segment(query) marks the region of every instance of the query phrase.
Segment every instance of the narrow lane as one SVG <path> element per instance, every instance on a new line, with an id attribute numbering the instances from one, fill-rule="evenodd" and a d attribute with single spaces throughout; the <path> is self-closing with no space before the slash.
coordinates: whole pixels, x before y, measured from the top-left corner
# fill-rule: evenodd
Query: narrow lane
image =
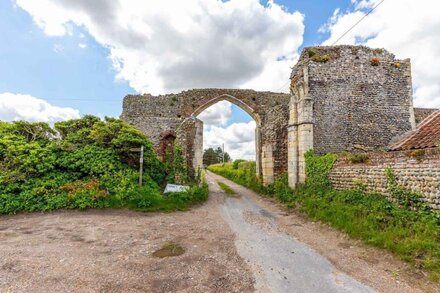
<path id="1" fill-rule="evenodd" d="M 305 244 L 282 232 L 278 229 L 277 216 L 266 209 L 253 200 L 247 193 L 247 189 L 241 187 L 237 198 L 227 197 L 220 207 L 220 211 L 223 218 L 229 225 L 236 235 L 236 244 L 239 254 L 248 262 L 252 269 L 256 280 L 256 289 L 261 292 L 375 292 L 371 288 L 355 280 L 344 273 L 339 271 L 324 257 Z M 232 182 L 215 174 L 208 172 L 207 179 L 209 184 L 210 192 L 221 192 L 216 182 L 221 180 L 235 189 L 236 185 Z"/>

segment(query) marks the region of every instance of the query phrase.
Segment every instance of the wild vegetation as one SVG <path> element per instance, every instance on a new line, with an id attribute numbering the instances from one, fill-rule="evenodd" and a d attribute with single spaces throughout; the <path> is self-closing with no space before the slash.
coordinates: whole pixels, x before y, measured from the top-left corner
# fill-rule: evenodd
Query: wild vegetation
<path id="1" fill-rule="evenodd" d="M 217 183 L 220 187 L 228 196 L 232 196 L 236 195 L 236 192 L 228 185 L 220 181 L 217 181 Z"/>
<path id="2" fill-rule="evenodd" d="M 220 175 L 233 181 L 239 184 L 247 187 L 257 192 L 265 194 L 267 193 L 265 188 L 260 180 L 256 175 L 256 165 L 254 161 L 235 160 L 234 162 L 230 163 L 220 164 L 216 164 L 208 166 L 208 170 Z M 241 161 L 237 164 L 235 162 L 237 161 Z M 237 165 L 237 168 L 234 168 L 234 165 Z"/>
<path id="3" fill-rule="evenodd" d="M 412 264 L 417 268 L 423 269 L 430 273 L 432 280 L 438 280 L 440 273 L 440 214 L 429 209 L 420 199 L 418 195 L 407 191 L 397 185 L 393 172 L 390 168 L 387 173 L 389 193 L 394 197 L 396 201 L 391 201 L 379 194 L 366 192 L 365 185 L 360 182 L 351 190 L 337 191 L 332 188 L 328 178 L 328 174 L 336 160 L 336 156 L 332 154 L 319 156 L 310 151 L 306 155 L 306 166 L 307 180 L 306 184 L 294 190 L 288 187 L 288 181 L 287 174 L 280 175 L 271 186 L 264 187 L 255 175 L 255 170 L 250 162 L 246 165 L 240 163 L 238 169 L 234 169 L 232 164 L 219 164 L 207 167 L 208 169 L 237 183 L 248 187 L 267 196 L 275 198 L 290 208 L 307 214 L 310 218 L 327 223 L 356 239 L 362 239 L 365 243 L 390 250 L 404 260 Z"/>
<path id="4" fill-rule="evenodd" d="M 161 194 L 161 186 L 181 168 L 178 163 L 183 161 L 176 156 L 175 162 L 166 167 L 158 160 L 151 143 L 142 133 L 118 119 L 108 118 L 102 120 L 93 116 L 85 116 L 84 118 L 55 123 L 54 128 L 45 123 L 31 123 L 22 121 L 10 123 L 0 122 L 0 213 L 12 214 L 24 211 L 46 211 L 58 209 L 113 208 L 126 207 L 145 211 L 162 210 L 168 211 L 186 208 L 191 204 L 205 200 L 207 196 L 207 186 L 200 188 L 195 184 L 188 192 L 171 194 L 165 196 Z M 144 173 L 142 186 L 138 186 L 139 168 L 139 153 L 132 150 L 144 145 Z"/>

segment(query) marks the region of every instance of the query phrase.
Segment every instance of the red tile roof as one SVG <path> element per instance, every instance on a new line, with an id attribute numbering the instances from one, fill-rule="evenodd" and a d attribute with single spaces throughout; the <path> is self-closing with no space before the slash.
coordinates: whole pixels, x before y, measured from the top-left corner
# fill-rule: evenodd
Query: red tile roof
<path id="1" fill-rule="evenodd" d="M 440 142 L 440 109 L 439 111 L 434 112 L 422 121 L 417 127 L 417 129 L 411 132 L 405 136 L 398 142 L 392 145 L 390 149 L 394 151 L 401 150 L 419 149 L 436 147 Z"/>

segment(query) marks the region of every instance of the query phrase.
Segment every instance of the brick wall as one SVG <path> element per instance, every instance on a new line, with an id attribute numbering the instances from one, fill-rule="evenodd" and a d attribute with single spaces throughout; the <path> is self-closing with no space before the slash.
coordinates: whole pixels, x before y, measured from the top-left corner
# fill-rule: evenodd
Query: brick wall
<path id="1" fill-rule="evenodd" d="M 366 184 L 368 191 L 373 192 L 378 192 L 388 196 L 387 189 L 387 181 L 385 175 L 385 169 L 390 166 L 396 175 L 399 186 L 409 190 L 421 193 L 424 200 L 436 209 L 440 209 L 440 148 L 424 150 L 424 155 L 418 159 L 412 156 L 413 151 L 385 152 L 368 153 L 368 160 L 366 163 L 356 164 L 350 163 L 348 159 L 344 157 L 339 157 L 329 176 L 332 183 L 333 187 L 339 190 L 353 188 L 353 182 L 359 180 Z"/>

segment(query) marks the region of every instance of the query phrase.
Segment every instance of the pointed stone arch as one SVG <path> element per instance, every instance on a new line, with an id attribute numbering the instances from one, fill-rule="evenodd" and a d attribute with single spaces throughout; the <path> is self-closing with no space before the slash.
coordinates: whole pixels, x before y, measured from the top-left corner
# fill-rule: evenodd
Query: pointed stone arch
<path id="1" fill-rule="evenodd" d="M 223 101 L 227 101 L 239 107 L 252 117 L 254 121 L 255 121 L 257 125 L 261 125 L 261 118 L 260 118 L 258 113 L 250 106 L 241 100 L 231 95 L 227 94 L 223 94 L 219 96 L 214 98 L 210 100 L 201 105 L 195 109 L 191 116 L 197 117 L 200 114 L 205 110 L 217 103 Z"/>
<path id="2" fill-rule="evenodd" d="M 262 150 L 261 141 L 261 119 L 259 114 L 250 106 L 241 100 L 229 94 L 222 94 L 209 100 L 197 107 L 190 116 L 195 118 L 205 110 L 219 102 L 223 101 L 227 101 L 237 106 L 243 110 L 254 120 L 256 124 L 255 131 L 255 151 L 256 155 L 255 159 L 256 163 L 256 176 L 263 177 L 262 167 L 261 148 Z M 201 152 L 203 155 L 203 145 L 197 143 L 193 146 L 197 148 L 194 151 L 195 154 L 194 157 L 198 157 Z M 203 124 L 199 119 L 198 127 L 202 126 L 202 134 L 203 132 Z M 201 161 L 193 160 L 193 163 L 197 163 Z M 198 165 L 194 165 L 195 169 L 199 167 Z"/>
<path id="3" fill-rule="evenodd" d="M 253 90 L 233 89 L 194 89 L 175 94 L 153 96 L 148 94 L 133 96 L 129 95 L 124 98 L 123 112 L 121 118 L 133 125 L 150 137 L 156 148 L 160 149 L 161 134 L 176 131 L 176 141 L 181 145 L 187 160 L 188 167 L 193 170 L 197 169 L 201 162 L 203 135 L 203 123 L 196 117 L 202 112 L 218 102 L 225 100 L 241 108 L 256 121 L 256 131 L 255 135 L 256 149 L 257 175 L 262 178 L 263 184 L 269 184 L 273 182 L 275 177 L 282 173 L 287 171 L 287 128 L 289 117 L 289 108 L 290 94 L 267 92 L 258 92 Z"/>

